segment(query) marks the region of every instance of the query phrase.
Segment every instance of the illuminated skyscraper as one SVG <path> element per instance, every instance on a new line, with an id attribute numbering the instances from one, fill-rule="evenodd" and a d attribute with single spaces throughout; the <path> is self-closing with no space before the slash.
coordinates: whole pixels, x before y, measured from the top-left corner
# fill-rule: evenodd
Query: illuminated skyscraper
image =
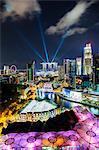
<path id="1" fill-rule="evenodd" d="M 10 71 L 9 66 L 5 66 L 4 64 L 4 74 L 8 75 Z"/>
<path id="2" fill-rule="evenodd" d="M 34 81 L 34 68 L 35 62 L 31 62 L 33 63 L 27 64 L 27 79 L 29 82 Z"/>
<path id="3" fill-rule="evenodd" d="M 91 44 L 89 43 L 85 45 L 87 46 L 84 47 L 84 52 L 83 65 L 83 75 L 91 75 L 92 73 L 93 59 L 92 51 Z"/>
<path id="4" fill-rule="evenodd" d="M 60 80 L 63 79 L 64 79 L 65 73 L 64 66 L 62 65 L 60 66 L 58 66 L 58 75 Z"/>
<path id="5" fill-rule="evenodd" d="M 76 63 L 75 59 L 64 59 L 63 66 L 64 64 L 65 75 L 68 76 L 73 77 L 76 73 Z"/>
<path id="6" fill-rule="evenodd" d="M 99 84 L 99 54 L 96 54 L 94 57 L 94 68 L 95 80 L 95 84 Z"/>
<path id="7" fill-rule="evenodd" d="M 64 59 L 63 65 L 64 67 L 66 77 L 67 76 L 69 76 L 69 72 L 70 68 L 69 65 L 70 67 L 70 59 Z"/>
<path id="8" fill-rule="evenodd" d="M 77 58 L 76 59 L 76 75 L 81 75 L 82 65 L 82 59 L 83 58 L 79 57 Z"/>
<path id="9" fill-rule="evenodd" d="M 70 62 L 70 73 L 69 71 L 70 77 L 74 77 L 76 74 L 76 60 L 75 59 L 71 59 Z"/>
<path id="10" fill-rule="evenodd" d="M 41 62 L 42 68 L 42 70 L 45 71 L 56 71 L 58 68 L 58 63 L 56 62 L 43 62 L 42 64 Z"/>

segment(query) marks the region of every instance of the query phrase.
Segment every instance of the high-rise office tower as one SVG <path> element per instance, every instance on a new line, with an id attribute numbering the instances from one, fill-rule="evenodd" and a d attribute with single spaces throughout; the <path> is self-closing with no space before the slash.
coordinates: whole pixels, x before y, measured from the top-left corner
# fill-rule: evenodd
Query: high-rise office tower
<path id="1" fill-rule="evenodd" d="M 94 71 L 93 75 L 94 75 L 95 84 L 99 84 L 99 54 L 95 54 L 94 59 Z"/>
<path id="2" fill-rule="evenodd" d="M 41 62 L 42 68 L 42 70 L 45 71 L 56 71 L 58 68 L 58 63 L 56 62 L 43 62 L 42 64 Z"/>
<path id="3" fill-rule="evenodd" d="M 76 59 L 76 75 L 81 75 L 82 67 L 82 59 L 83 58 L 79 57 L 77 58 Z"/>
<path id="4" fill-rule="evenodd" d="M 62 65 L 60 66 L 58 66 L 58 75 L 60 80 L 63 79 L 64 79 L 65 73 L 64 66 Z"/>
<path id="5" fill-rule="evenodd" d="M 91 75 L 92 73 L 93 59 L 92 51 L 91 44 L 89 43 L 85 45 L 87 46 L 84 47 L 84 51 L 83 64 L 83 75 Z"/>
<path id="6" fill-rule="evenodd" d="M 32 61 L 32 63 L 27 64 L 27 79 L 29 82 L 34 81 L 34 68 L 35 62 Z"/>
<path id="7" fill-rule="evenodd" d="M 67 76 L 69 76 L 70 66 L 70 59 L 64 59 L 63 64 L 66 77 Z"/>
<path id="8" fill-rule="evenodd" d="M 69 73 L 71 77 L 75 76 L 76 74 L 76 60 L 75 59 L 71 59 L 70 62 L 70 72 Z"/>
<path id="9" fill-rule="evenodd" d="M 76 63 L 75 59 L 64 59 L 63 66 L 64 64 L 65 75 L 68 76 L 72 77 L 75 76 L 76 72 Z"/>
<path id="10" fill-rule="evenodd" d="M 3 70 L 4 74 L 8 75 L 10 70 L 9 66 L 4 65 L 4 69 Z"/>

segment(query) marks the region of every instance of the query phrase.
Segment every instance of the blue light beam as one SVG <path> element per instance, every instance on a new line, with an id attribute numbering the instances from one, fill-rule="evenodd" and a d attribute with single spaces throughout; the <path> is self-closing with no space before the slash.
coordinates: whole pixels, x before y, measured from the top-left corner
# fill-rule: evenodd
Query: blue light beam
<path id="1" fill-rule="evenodd" d="M 12 7 L 8 2 L 5 6 L 5 10 L 8 12 L 11 12 L 12 11 Z"/>
<path id="2" fill-rule="evenodd" d="M 44 49 L 47 61 L 48 63 L 49 61 L 48 54 L 45 42 L 43 31 L 41 24 L 41 22 L 39 16 L 37 14 L 37 18 L 39 25 L 40 32 L 41 36 Z"/>
<path id="3" fill-rule="evenodd" d="M 52 62 L 53 62 L 57 55 L 64 42 L 64 39 L 66 39 L 62 37 L 58 47 L 56 50 L 55 54 L 52 60 Z"/>
<path id="4" fill-rule="evenodd" d="M 30 43 L 24 35 L 25 34 L 21 34 L 23 33 L 17 29 L 16 30 L 16 31 L 24 41 L 25 42 L 26 42 L 30 49 L 32 49 L 37 56 L 43 61 L 45 62 L 45 61 L 36 49 L 32 47 L 31 43 Z"/>

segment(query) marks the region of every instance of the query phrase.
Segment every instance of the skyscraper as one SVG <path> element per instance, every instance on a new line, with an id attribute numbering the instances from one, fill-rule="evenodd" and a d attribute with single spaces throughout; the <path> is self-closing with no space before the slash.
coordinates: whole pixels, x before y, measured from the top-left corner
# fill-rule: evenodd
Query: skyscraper
<path id="1" fill-rule="evenodd" d="M 65 73 L 64 66 L 62 65 L 60 66 L 58 66 L 58 75 L 60 80 L 63 79 L 64 79 Z"/>
<path id="2" fill-rule="evenodd" d="M 4 65 L 4 74 L 8 75 L 10 71 L 10 70 L 9 66 Z"/>
<path id="3" fill-rule="evenodd" d="M 67 76 L 69 76 L 69 72 L 70 68 L 69 69 L 70 63 L 70 59 L 64 59 L 63 64 L 66 77 Z"/>
<path id="4" fill-rule="evenodd" d="M 27 79 L 29 82 L 34 81 L 34 68 L 35 62 L 32 61 L 32 63 L 27 64 Z"/>
<path id="5" fill-rule="evenodd" d="M 70 77 L 74 77 L 76 74 L 76 60 L 75 59 L 71 59 L 70 62 L 70 72 L 69 73 Z"/>
<path id="6" fill-rule="evenodd" d="M 94 57 L 94 68 L 95 80 L 95 84 L 99 84 L 99 54 L 96 54 Z"/>
<path id="7" fill-rule="evenodd" d="M 91 75 L 92 73 L 93 59 L 92 51 L 91 44 L 89 43 L 85 45 L 87 46 L 84 47 L 84 51 L 83 64 L 83 75 Z"/>
<path id="8" fill-rule="evenodd" d="M 76 72 L 76 63 L 75 59 L 64 59 L 63 66 L 64 64 L 65 75 L 68 76 L 72 77 L 75 76 Z"/>
<path id="9" fill-rule="evenodd" d="M 76 75 L 81 75 L 82 65 L 82 59 L 83 58 L 79 57 L 77 58 L 76 59 Z"/>
<path id="10" fill-rule="evenodd" d="M 58 68 L 58 63 L 56 62 L 44 62 L 40 64 L 43 66 L 42 67 L 42 71 L 56 71 Z"/>

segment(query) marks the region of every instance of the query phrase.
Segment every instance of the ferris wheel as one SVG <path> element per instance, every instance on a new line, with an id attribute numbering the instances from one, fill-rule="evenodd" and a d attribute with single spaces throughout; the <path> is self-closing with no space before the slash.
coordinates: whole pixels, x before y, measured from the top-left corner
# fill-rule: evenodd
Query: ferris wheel
<path id="1" fill-rule="evenodd" d="M 14 65 L 11 65 L 10 69 L 11 73 L 16 73 L 17 69 L 18 68 Z"/>

